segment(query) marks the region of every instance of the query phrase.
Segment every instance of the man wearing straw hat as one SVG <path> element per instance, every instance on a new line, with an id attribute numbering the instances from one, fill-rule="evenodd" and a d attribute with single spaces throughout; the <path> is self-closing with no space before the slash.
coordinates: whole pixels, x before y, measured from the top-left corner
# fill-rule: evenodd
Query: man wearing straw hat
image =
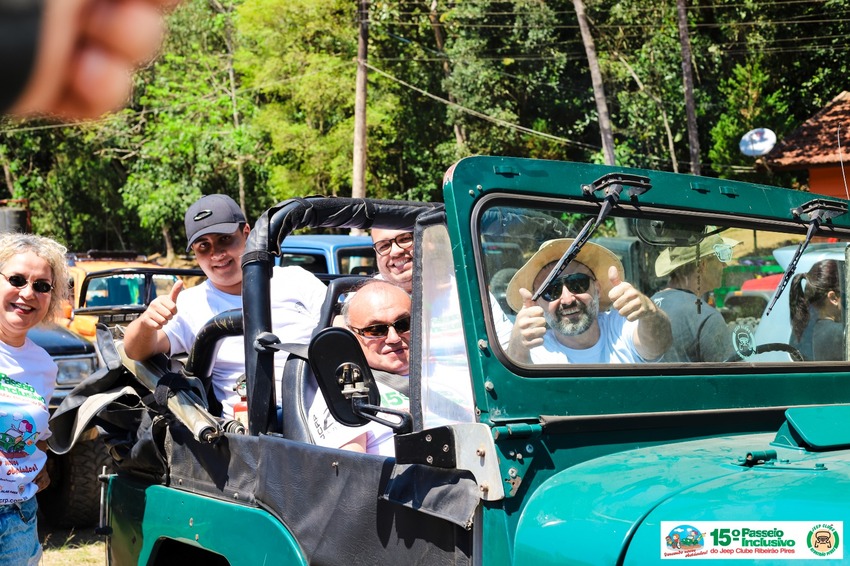
<path id="1" fill-rule="evenodd" d="M 702 296 L 720 286 L 723 265 L 732 259 L 732 248 L 742 242 L 714 234 L 695 245 L 668 248 L 662 251 L 654 264 L 657 277 L 670 277 L 667 286 L 652 296 L 653 301 L 669 316 L 672 322 L 674 342 L 660 361 L 665 362 L 701 362 L 724 361 L 735 353 L 730 330 L 720 312 L 702 300 Z"/>
<path id="2" fill-rule="evenodd" d="M 657 360 L 666 351 L 672 341 L 671 325 L 667 316 L 645 295 L 623 280 L 623 266 L 619 259 L 606 248 L 590 242 L 586 243 L 576 257 L 557 278 L 548 285 L 535 303 L 531 297 L 570 246 L 572 239 L 558 239 L 545 242 L 526 264 L 515 274 L 507 288 L 507 301 L 517 314 L 507 353 L 516 361 L 547 364 L 582 363 L 631 363 Z"/>

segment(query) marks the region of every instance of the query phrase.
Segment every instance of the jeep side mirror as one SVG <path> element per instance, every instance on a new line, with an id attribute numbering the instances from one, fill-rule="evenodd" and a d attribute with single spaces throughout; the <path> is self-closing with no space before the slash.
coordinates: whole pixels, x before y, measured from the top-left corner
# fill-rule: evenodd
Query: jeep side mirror
<path id="1" fill-rule="evenodd" d="M 308 348 L 308 359 L 328 408 L 334 419 L 345 426 L 361 426 L 372 421 L 391 427 L 398 433 L 409 433 L 412 427 L 412 419 L 409 413 L 380 407 L 380 394 L 372 373 L 366 361 L 359 343 L 355 336 L 348 330 L 340 327 L 329 327 L 321 331 L 313 337 Z M 377 415 L 377 413 L 384 413 L 395 416 L 398 420 L 388 420 Z"/>
<path id="2" fill-rule="evenodd" d="M 326 400 L 327 406 L 335 420 L 347 426 L 361 426 L 370 422 L 366 417 L 355 413 L 352 402 L 352 397 L 357 396 L 361 398 L 369 405 L 379 405 L 380 396 L 372 375 L 356 337 L 346 329 L 335 327 L 329 327 L 321 331 L 312 339 L 308 349 L 308 360 L 317 379 L 320 391 Z"/>

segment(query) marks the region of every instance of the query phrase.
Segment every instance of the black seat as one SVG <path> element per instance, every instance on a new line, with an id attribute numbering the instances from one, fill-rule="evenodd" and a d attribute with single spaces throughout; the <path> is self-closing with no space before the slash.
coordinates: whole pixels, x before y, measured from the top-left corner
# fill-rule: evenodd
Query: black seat
<path id="1" fill-rule="evenodd" d="M 305 358 L 291 354 L 285 364 L 281 382 L 280 398 L 282 409 L 281 432 L 285 438 L 305 442 L 313 442 L 311 429 L 308 425 L 308 416 L 309 410 L 318 391 L 318 384 L 308 362 Z M 328 289 L 321 311 L 319 323 L 314 334 L 323 329 L 332 325 L 335 317 L 340 314 L 342 304 L 339 298 L 371 278 L 362 276 L 347 276 L 333 279 L 328 282 Z"/>

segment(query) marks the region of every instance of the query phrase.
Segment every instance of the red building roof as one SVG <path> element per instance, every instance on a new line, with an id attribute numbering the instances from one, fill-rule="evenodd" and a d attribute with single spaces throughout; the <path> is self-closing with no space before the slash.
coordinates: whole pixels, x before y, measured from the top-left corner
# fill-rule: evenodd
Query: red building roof
<path id="1" fill-rule="evenodd" d="M 833 99 L 829 104 L 778 143 L 763 159 L 764 164 L 771 169 L 806 169 L 821 166 L 839 165 L 843 161 L 846 167 L 850 167 L 850 92 L 844 91 Z M 840 126 L 840 156 L 839 153 L 839 124 Z"/>

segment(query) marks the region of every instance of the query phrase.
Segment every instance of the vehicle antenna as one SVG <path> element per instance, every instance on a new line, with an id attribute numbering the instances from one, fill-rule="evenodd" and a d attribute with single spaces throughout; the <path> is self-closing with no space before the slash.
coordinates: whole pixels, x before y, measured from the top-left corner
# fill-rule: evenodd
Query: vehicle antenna
<path id="1" fill-rule="evenodd" d="M 838 151 L 842 175 L 845 191 L 846 198 L 850 201 L 850 191 L 848 191 L 848 187 L 845 172 L 842 152 L 840 138 L 840 122 L 837 128 L 837 135 Z"/>

